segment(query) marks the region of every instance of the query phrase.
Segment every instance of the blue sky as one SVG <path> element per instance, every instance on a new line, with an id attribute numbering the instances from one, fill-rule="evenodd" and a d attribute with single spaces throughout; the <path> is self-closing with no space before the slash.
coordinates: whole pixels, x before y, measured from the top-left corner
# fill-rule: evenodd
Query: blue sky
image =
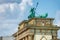
<path id="1" fill-rule="evenodd" d="M 36 13 L 41 15 L 47 13 L 48 13 L 48 17 L 51 18 L 55 18 L 54 23 L 55 24 L 59 26 L 60 24 L 60 0 L 0 0 L 0 36 L 4 36 L 11 35 L 16 32 L 19 25 L 18 25 L 22 20 L 27 19 L 28 19 L 28 15 L 30 14 L 29 11 L 31 7 L 35 7 L 37 2 L 39 2 L 39 4 L 36 10 Z M 58 36 L 60 39 L 60 31 L 58 31 Z"/>

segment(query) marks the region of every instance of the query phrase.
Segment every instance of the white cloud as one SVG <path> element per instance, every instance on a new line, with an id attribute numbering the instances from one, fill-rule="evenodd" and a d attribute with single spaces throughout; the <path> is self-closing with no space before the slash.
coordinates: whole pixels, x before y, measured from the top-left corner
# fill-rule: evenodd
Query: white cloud
<path id="1" fill-rule="evenodd" d="M 0 4 L 0 20 L 6 18 L 4 17 L 5 15 L 6 9 L 8 6 L 8 4 Z"/>
<path id="2" fill-rule="evenodd" d="M 17 20 L 5 20 L 1 21 L 0 19 L 0 26 L 5 27 L 3 28 L 7 27 L 11 27 L 8 25 L 17 24 L 20 22 Z"/>
<path id="3" fill-rule="evenodd" d="M 11 3 L 20 3 L 22 1 L 20 0 L 0 0 L 0 4 Z"/>
<path id="4" fill-rule="evenodd" d="M 21 11 L 24 11 L 26 8 L 27 4 L 31 6 L 33 5 L 33 4 L 32 0 L 22 0 L 21 4 L 20 2 L 20 7 Z"/>
<path id="5" fill-rule="evenodd" d="M 0 7 L 0 35 L 6 35 L 7 34 L 8 35 L 13 33 L 16 32 L 19 22 L 20 22 L 24 19 L 24 15 L 25 13 L 24 12 L 29 4 L 29 6 L 32 6 L 33 5 L 32 0 L 21 0 L 23 1 L 19 4 L 15 3 L 1 4 Z M 15 17 L 17 16 L 17 18 Z M 19 11 L 18 12 L 18 10 L 19 10 Z M 10 14 L 10 12 L 11 12 L 11 13 Z M 18 14 L 19 15 L 17 15 L 17 14 Z M 14 18 L 15 18 L 15 19 L 14 20 Z M 2 32 L 1 33 L 1 31 L 2 31 Z"/>
<path id="6" fill-rule="evenodd" d="M 56 12 L 55 21 L 56 19 L 55 23 L 56 21 L 56 25 L 60 26 L 60 10 Z"/>
<path id="7" fill-rule="evenodd" d="M 22 18 L 20 19 L 24 19 L 25 14 L 26 16 L 25 11 L 27 14 L 28 10 L 26 9 L 30 9 L 27 7 L 30 6 L 30 8 L 33 4 L 33 1 L 31 0 L 22 0 L 20 4 L 19 3 L 20 10 L 19 19 Z"/>
<path id="8" fill-rule="evenodd" d="M 19 12 L 20 14 L 19 10 L 20 12 L 19 5 L 16 3 L 11 3 L 7 4 L 1 4 L 0 7 L 0 20 L 3 20 L 10 17 L 10 15 L 12 19 L 13 17 L 13 20 L 15 15 L 16 19 Z"/>
<path id="9" fill-rule="evenodd" d="M 14 4 L 11 4 L 9 5 L 12 12 L 14 9 Z"/>
<path id="10" fill-rule="evenodd" d="M 1 22 L 0 20 L 0 35 L 4 36 L 9 35 L 11 35 L 17 31 L 18 23 L 17 24 L 18 20 L 5 20 Z"/>
<path id="11" fill-rule="evenodd" d="M 5 10 L 4 5 L 0 5 L 0 13 L 5 12 Z"/>
<path id="12" fill-rule="evenodd" d="M 59 39 L 60 39 L 60 30 L 56 31 L 59 33 L 57 34 Z"/>
<path id="13" fill-rule="evenodd" d="M 28 3 L 31 7 L 33 4 L 32 0 L 29 0 Z"/>
<path id="14" fill-rule="evenodd" d="M 11 11 L 13 11 L 17 8 L 18 10 L 19 6 L 17 3 L 10 3 L 9 6 Z"/>
<path id="15" fill-rule="evenodd" d="M 15 11 L 16 9 L 18 10 L 20 8 L 16 7 L 17 6 L 17 4 L 15 5 L 15 3 L 12 4 L 12 3 L 9 3 L 9 4 L 2 4 L 0 5 L 0 36 L 3 36 L 3 35 L 6 36 L 6 35 L 10 35 L 17 31 L 17 27 L 18 27 L 19 21 L 17 18 L 15 18 L 18 15 L 16 14 L 17 12 Z M 12 12 L 13 14 L 9 13 Z M 15 14 L 14 11 L 16 12 Z M 13 17 L 13 19 L 11 19 Z M 9 17 L 7 18 L 7 17 Z M 9 18 L 9 20 L 8 19 Z M 15 18 L 15 19 L 14 19 Z"/>

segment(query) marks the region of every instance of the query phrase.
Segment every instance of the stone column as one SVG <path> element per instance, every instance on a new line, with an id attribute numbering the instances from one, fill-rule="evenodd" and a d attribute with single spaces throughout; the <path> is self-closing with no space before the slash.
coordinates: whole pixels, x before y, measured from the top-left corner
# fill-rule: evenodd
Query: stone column
<path id="1" fill-rule="evenodd" d="M 52 36 L 53 40 L 57 40 L 57 31 L 55 33 L 54 32 Z"/>
<path id="2" fill-rule="evenodd" d="M 33 40 L 32 35 L 29 35 L 28 38 L 28 40 Z"/>
<path id="3" fill-rule="evenodd" d="M 55 36 L 53 36 L 53 40 L 57 40 L 57 37 Z"/>
<path id="4" fill-rule="evenodd" d="M 23 40 L 25 40 L 24 37 Z"/>
<path id="5" fill-rule="evenodd" d="M 25 40 L 28 40 L 27 36 L 26 35 Z"/>

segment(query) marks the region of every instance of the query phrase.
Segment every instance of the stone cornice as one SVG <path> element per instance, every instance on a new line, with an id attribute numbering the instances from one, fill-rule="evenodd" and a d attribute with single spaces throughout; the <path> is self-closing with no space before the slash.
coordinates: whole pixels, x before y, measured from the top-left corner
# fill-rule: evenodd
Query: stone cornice
<path id="1" fill-rule="evenodd" d="M 23 29 L 19 30 L 14 34 L 13 33 L 13 37 L 14 35 L 15 37 L 23 32 L 29 28 L 25 27 Z"/>

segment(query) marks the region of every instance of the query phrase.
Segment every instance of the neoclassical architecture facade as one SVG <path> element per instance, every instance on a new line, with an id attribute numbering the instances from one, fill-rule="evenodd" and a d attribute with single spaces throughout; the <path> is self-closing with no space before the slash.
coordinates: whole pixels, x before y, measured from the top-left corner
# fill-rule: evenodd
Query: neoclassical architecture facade
<path id="1" fill-rule="evenodd" d="M 18 31 L 14 34 L 13 35 L 15 38 L 15 40 L 57 40 L 57 32 L 60 28 L 59 26 L 58 28 L 58 26 L 53 24 L 54 18 L 30 18 L 32 19 L 25 20 L 20 23 L 18 29 Z"/>

